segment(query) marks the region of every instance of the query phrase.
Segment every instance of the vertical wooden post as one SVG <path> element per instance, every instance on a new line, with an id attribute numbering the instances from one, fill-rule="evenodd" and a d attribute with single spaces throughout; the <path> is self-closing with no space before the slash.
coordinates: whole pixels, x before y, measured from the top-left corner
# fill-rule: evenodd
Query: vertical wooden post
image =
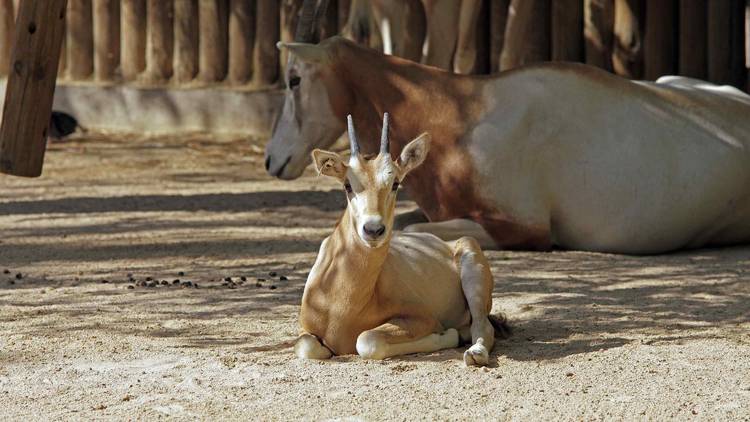
<path id="1" fill-rule="evenodd" d="M 746 87 L 746 91 L 750 94 L 750 0 L 746 0 L 744 17 L 745 19 L 745 64 L 747 76 Z"/>
<path id="2" fill-rule="evenodd" d="M 643 72 L 643 44 L 641 32 L 643 27 L 643 4 L 642 0 L 615 0 L 614 42 L 613 53 L 613 69 L 616 74 L 630 78 L 638 79 L 642 78 Z"/>
<path id="3" fill-rule="evenodd" d="M 733 20 L 732 16 L 734 3 L 733 0 L 726 0 L 724 1 L 708 1 L 708 23 L 707 27 L 708 35 L 708 79 L 712 82 L 723 84 L 729 84 L 733 82 L 732 43 L 733 36 L 731 31 Z"/>
<path id="4" fill-rule="evenodd" d="M 0 0 L 0 76 L 4 76 L 8 75 L 10 64 L 11 51 L 13 43 L 15 26 L 14 23 L 14 10 L 12 0 Z"/>
<path id="5" fill-rule="evenodd" d="M 502 54 L 500 66 L 502 71 L 527 64 L 541 61 L 550 60 L 550 0 L 512 0 L 509 11 L 505 37 L 505 43 Z"/>
<path id="6" fill-rule="evenodd" d="M 582 61 L 584 57 L 583 25 L 584 17 L 583 2 L 579 0 L 552 0 L 551 7 L 551 60 L 556 61 Z"/>
<path id="7" fill-rule="evenodd" d="M 253 53 L 253 70 L 254 68 L 253 81 L 256 86 L 266 86 L 271 85 L 277 81 L 279 73 L 279 52 L 276 47 L 276 43 L 279 38 L 280 24 L 279 0 L 260 0 L 257 2 L 256 17 L 256 30 L 255 44 Z"/>
<path id="8" fill-rule="evenodd" d="M 453 66 L 453 59 L 455 52 L 458 33 L 457 29 L 460 10 L 460 3 L 452 0 L 428 0 L 424 2 L 427 26 L 427 50 L 424 58 L 424 62 L 429 65 L 435 66 L 447 70 L 452 70 Z"/>
<path id="9" fill-rule="evenodd" d="M 253 66 L 253 49 L 255 38 L 255 1 L 243 0 L 231 0 L 230 4 L 229 21 L 229 80 L 235 84 L 243 84 L 249 82 L 252 76 Z"/>
<path id="10" fill-rule="evenodd" d="M 175 46 L 174 57 L 174 78 L 177 83 L 185 83 L 193 80 L 198 73 L 199 63 L 199 14 L 198 0 L 176 0 L 174 7 L 175 18 L 174 39 Z"/>
<path id="11" fill-rule="evenodd" d="M 174 2 L 171 0 L 147 0 L 147 31 L 146 70 L 140 79 L 148 83 L 162 82 L 167 80 L 172 76 L 173 72 L 174 30 L 173 26 L 174 14 Z"/>
<path id="12" fill-rule="evenodd" d="M 344 28 L 347 22 L 349 15 L 351 4 L 351 0 L 338 0 L 337 5 L 337 9 L 338 25 L 339 33 Z"/>
<path id="13" fill-rule="evenodd" d="M 120 4 L 119 0 L 94 0 L 93 5 L 94 29 L 94 71 L 95 79 L 99 81 L 112 81 L 115 77 L 120 58 Z"/>
<path id="14" fill-rule="evenodd" d="M 483 0 L 463 0 L 461 3 L 458 26 L 458 35 L 455 54 L 453 60 L 453 72 L 462 74 L 483 73 L 478 63 L 481 60 L 479 52 L 479 44 L 481 37 L 480 32 L 487 27 L 482 25 L 486 20 L 480 20 L 480 14 Z"/>
<path id="15" fill-rule="evenodd" d="M 36 177 L 41 174 L 47 139 L 47 130 L 49 126 L 61 45 L 65 28 L 66 0 L 24 0 L 20 7 L 12 52 L 12 70 L 9 75 L 0 130 L 0 172 L 17 176 Z"/>
<path id="16" fill-rule="evenodd" d="M 647 0 L 646 5 L 646 22 L 644 32 L 644 77 L 652 81 L 662 76 L 675 74 L 678 54 L 677 49 L 677 0 Z"/>
<path id="17" fill-rule="evenodd" d="M 136 79 L 141 72 L 145 70 L 146 65 L 145 60 L 147 26 L 146 15 L 146 4 L 145 0 L 121 0 L 121 15 L 122 19 L 121 28 L 122 41 L 121 48 L 121 68 L 124 79 L 130 81 Z"/>
<path id="18" fill-rule="evenodd" d="M 93 21 L 91 0 L 69 0 L 68 4 L 67 19 L 67 73 L 69 77 L 75 80 L 88 79 L 93 73 Z"/>
<path id="19" fill-rule="evenodd" d="M 227 73 L 228 61 L 227 51 L 228 45 L 228 5 L 227 0 L 199 0 L 199 25 L 200 29 L 199 44 L 199 73 L 198 78 L 203 82 L 216 82 L 224 80 Z"/>
<path id="20" fill-rule="evenodd" d="M 680 0 L 679 27 L 679 73 L 682 75 L 696 78 L 705 79 L 707 75 L 707 0 Z"/>
<path id="21" fill-rule="evenodd" d="M 296 29 L 300 11 L 302 6 L 303 0 L 281 0 L 280 11 L 280 39 L 284 42 L 290 42 L 294 41 Z M 285 73 L 289 54 L 287 49 L 282 49 L 280 52 L 280 63 L 282 71 Z"/>
<path id="22" fill-rule="evenodd" d="M 490 7 L 490 72 L 492 73 L 500 71 L 500 59 L 504 43 L 504 38 L 510 0 L 491 0 Z"/>
<path id="23" fill-rule="evenodd" d="M 614 27 L 614 0 L 584 0 L 584 30 L 586 63 L 611 71 L 613 69 L 612 60 L 613 33 Z"/>
<path id="24" fill-rule="evenodd" d="M 324 15 L 320 16 L 317 22 L 317 29 L 318 39 L 322 40 L 338 34 L 338 19 L 337 15 L 338 11 L 337 0 L 327 0 L 328 2 Z M 321 4 L 322 0 L 319 0 L 318 4 Z"/>
<path id="25" fill-rule="evenodd" d="M 731 21 L 730 31 L 731 35 L 730 42 L 731 47 L 730 70 L 730 84 L 741 89 L 745 89 L 746 83 L 745 50 L 745 6 L 746 0 L 732 0 Z"/>

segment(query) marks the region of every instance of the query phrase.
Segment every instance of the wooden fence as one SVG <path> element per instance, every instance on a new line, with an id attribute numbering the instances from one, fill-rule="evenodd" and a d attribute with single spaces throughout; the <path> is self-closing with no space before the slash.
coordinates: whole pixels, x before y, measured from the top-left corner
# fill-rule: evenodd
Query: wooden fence
<path id="1" fill-rule="evenodd" d="M 432 46 L 454 52 L 456 60 L 468 50 L 474 55 L 470 73 L 490 73 L 538 61 L 557 60 L 586 62 L 630 78 L 653 79 L 665 74 L 681 74 L 748 89 L 749 82 L 750 48 L 750 0 L 471 0 L 479 9 L 471 45 L 460 44 Z M 264 88 L 277 86 L 285 58 L 274 46 L 278 40 L 291 40 L 302 0 L 68 0 L 67 29 L 60 66 L 60 79 L 64 81 L 106 83 L 122 83 L 177 87 L 218 84 L 240 88 Z M 0 0 L 0 75 L 7 75 L 10 46 L 18 0 Z M 370 0 L 330 0 L 327 14 L 318 25 L 323 34 L 331 35 L 343 30 L 355 3 Z M 424 13 L 424 6 L 435 8 L 449 0 L 402 0 Z M 410 35 L 436 32 L 415 27 Z M 377 26 L 372 24 L 371 33 L 378 33 Z M 457 16 L 451 25 L 459 25 Z M 442 65 L 453 71 L 453 65 Z"/>

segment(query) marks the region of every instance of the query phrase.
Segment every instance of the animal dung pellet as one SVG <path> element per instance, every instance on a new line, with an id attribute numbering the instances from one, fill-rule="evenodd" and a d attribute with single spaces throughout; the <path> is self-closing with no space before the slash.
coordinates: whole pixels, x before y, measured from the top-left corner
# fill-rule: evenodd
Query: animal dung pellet
<path id="1" fill-rule="evenodd" d="M 199 288 L 199 287 L 198 283 L 194 283 L 193 286 L 195 288 Z"/>
<path id="2" fill-rule="evenodd" d="M 102 279 L 101 282 L 103 284 L 109 283 L 110 282 L 106 279 Z"/>
<path id="3" fill-rule="evenodd" d="M 8 269 L 4 269 L 3 273 L 6 274 L 10 274 L 10 270 Z"/>
<path id="4" fill-rule="evenodd" d="M 147 283 L 147 287 L 152 288 L 157 286 L 157 282 L 152 280 Z"/>
<path id="5" fill-rule="evenodd" d="M 162 285 L 168 286 L 169 284 L 170 283 L 166 280 L 162 280 L 161 282 L 161 286 Z"/>
<path id="6" fill-rule="evenodd" d="M 259 281 L 260 282 L 256 282 L 255 286 L 257 287 L 261 287 L 263 286 L 261 282 Z"/>
<path id="7" fill-rule="evenodd" d="M 260 282 L 264 282 L 266 281 L 265 278 L 258 278 L 257 281 Z"/>
<path id="8" fill-rule="evenodd" d="M 279 280 L 282 281 L 286 281 L 289 279 L 285 276 L 283 275 L 279 277 Z"/>
<path id="9" fill-rule="evenodd" d="M 273 271 L 271 271 L 270 273 L 269 271 L 269 276 L 274 277 L 278 276 L 277 275 L 277 272 Z"/>
<path id="10" fill-rule="evenodd" d="M 182 277 L 183 276 L 186 274 L 182 271 L 180 271 L 179 273 L 178 271 L 178 276 Z"/>
<path id="11" fill-rule="evenodd" d="M 173 280 L 172 284 L 179 284 L 180 282 L 180 280 L 178 279 L 174 279 L 176 280 Z"/>
<path id="12" fill-rule="evenodd" d="M 9 281 L 8 279 L 8 284 L 13 285 L 15 284 L 15 281 L 11 279 Z"/>
<path id="13" fill-rule="evenodd" d="M 133 285 L 129 285 L 128 284 L 127 289 L 133 289 L 136 287 Z"/>
<path id="14" fill-rule="evenodd" d="M 274 285 L 271 285 L 269 288 L 269 289 L 274 290 L 278 287 Z"/>
<path id="15" fill-rule="evenodd" d="M 21 273 L 17 273 L 15 276 L 15 278 L 20 280 L 21 278 L 22 280 L 23 276 Z"/>
<path id="16" fill-rule="evenodd" d="M 184 287 L 190 287 L 192 286 L 192 282 L 188 281 L 185 281 L 181 283 L 181 286 Z"/>
<path id="17" fill-rule="evenodd" d="M 148 281 L 152 281 L 153 279 L 153 278 L 149 276 L 148 278 L 147 276 L 145 280 Z"/>
<path id="18" fill-rule="evenodd" d="M 240 280 L 244 282 L 245 281 L 247 281 L 247 278 L 245 276 L 241 276 L 240 279 Z"/>
<path id="19" fill-rule="evenodd" d="M 132 273 L 129 273 L 126 275 L 128 278 L 132 278 L 133 276 L 133 274 Z"/>
<path id="20" fill-rule="evenodd" d="M 225 276 L 224 281 L 228 282 L 232 282 L 232 280 L 233 282 L 232 277 L 226 277 Z"/>

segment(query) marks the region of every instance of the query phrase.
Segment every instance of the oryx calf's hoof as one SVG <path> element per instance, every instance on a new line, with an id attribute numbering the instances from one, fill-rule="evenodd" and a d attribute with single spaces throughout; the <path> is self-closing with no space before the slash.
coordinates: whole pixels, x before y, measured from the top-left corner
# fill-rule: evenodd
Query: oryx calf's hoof
<path id="1" fill-rule="evenodd" d="M 328 359 L 332 357 L 332 352 L 327 348 L 314 336 L 310 334 L 302 334 L 297 340 L 294 347 L 294 351 L 296 356 L 303 359 Z"/>
<path id="2" fill-rule="evenodd" d="M 488 365 L 489 361 L 489 353 L 487 349 L 484 345 L 483 339 L 480 338 L 476 343 L 466 350 L 463 356 L 465 365 L 468 366 L 484 366 Z"/>

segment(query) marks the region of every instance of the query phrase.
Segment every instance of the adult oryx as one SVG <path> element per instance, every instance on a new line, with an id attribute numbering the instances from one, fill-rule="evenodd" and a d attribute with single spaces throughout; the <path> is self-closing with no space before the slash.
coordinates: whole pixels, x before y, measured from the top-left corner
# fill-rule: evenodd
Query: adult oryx
<path id="1" fill-rule="evenodd" d="M 667 77 L 654 83 L 630 81 L 595 68 L 577 64 L 542 64 L 487 77 L 455 75 L 361 47 L 336 36 L 317 45 L 300 43 L 281 44 L 290 50 L 292 59 L 286 73 L 286 101 L 267 148 L 266 166 L 270 174 L 285 179 L 297 178 L 308 164 L 310 150 L 330 146 L 344 130 L 343 119 L 350 112 L 359 124 L 363 152 L 375 152 L 380 117 L 386 109 L 396 118 L 392 130 L 392 151 L 397 155 L 409 140 L 426 131 L 432 136 L 432 154 L 403 184 L 431 222 L 412 227 L 448 238 L 470 235 L 498 247 L 546 250 L 554 246 L 582 250 L 642 254 L 713 245 L 727 245 L 750 241 L 750 97 L 736 89 L 685 78 Z"/>

